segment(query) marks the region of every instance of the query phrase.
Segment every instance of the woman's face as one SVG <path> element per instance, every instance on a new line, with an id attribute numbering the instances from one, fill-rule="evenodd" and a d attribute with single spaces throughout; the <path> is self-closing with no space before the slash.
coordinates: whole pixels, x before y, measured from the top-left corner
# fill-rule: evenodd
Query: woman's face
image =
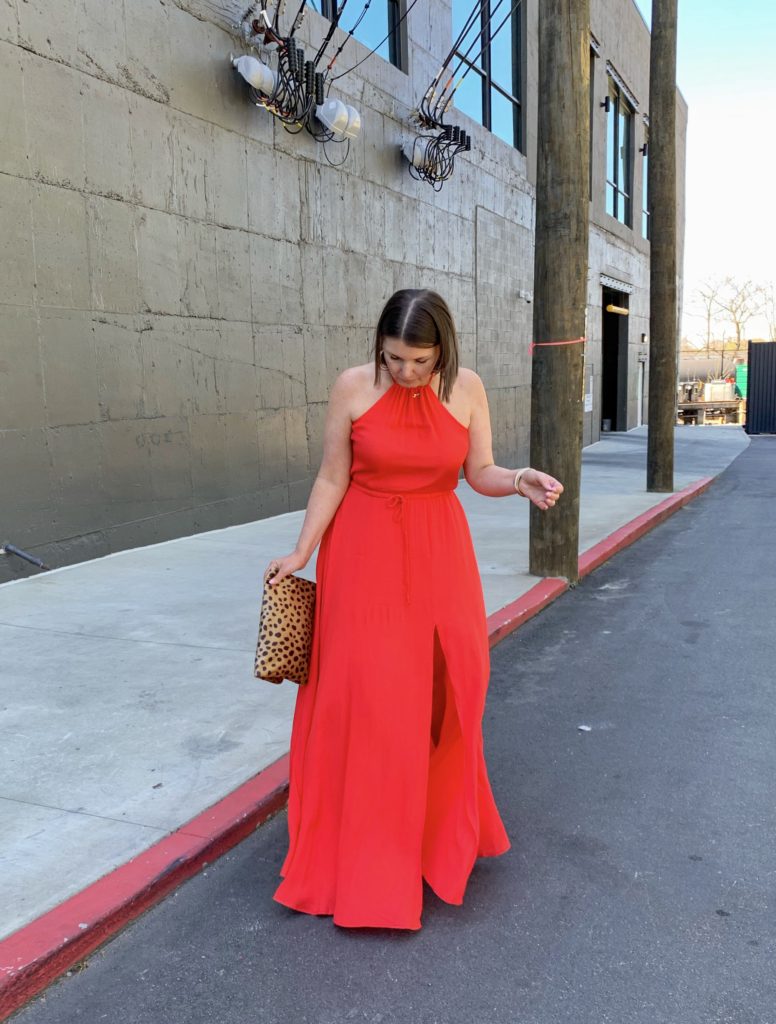
<path id="1" fill-rule="evenodd" d="M 382 338 L 382 351 L 386 369 L 395 382 L 406 387 L 419 387 L 428 383 L 433 375 L 440 353 L 440 346 L 426 347 L 413 347 L 398 339 L 390 338 Z"/>

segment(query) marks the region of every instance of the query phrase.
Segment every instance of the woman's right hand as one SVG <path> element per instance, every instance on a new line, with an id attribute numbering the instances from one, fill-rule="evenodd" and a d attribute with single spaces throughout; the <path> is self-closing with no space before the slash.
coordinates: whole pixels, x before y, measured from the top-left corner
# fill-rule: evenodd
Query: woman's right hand
<path id="1" fill-rule="evenodd" d="M 270 581 L 270 585 L 275 585 L 285 577 L 305 567 L 309 559 L 305 559 L 295 551 L 290 554 L 280 557 L 272 559 L 266 569 L 264 575 L 265 580 L 269 577 L 271 573 L 274 573 Z"/>

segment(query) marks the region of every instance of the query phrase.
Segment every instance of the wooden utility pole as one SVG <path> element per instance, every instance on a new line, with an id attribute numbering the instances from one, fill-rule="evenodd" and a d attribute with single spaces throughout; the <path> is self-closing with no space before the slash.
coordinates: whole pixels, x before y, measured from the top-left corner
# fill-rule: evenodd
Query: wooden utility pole
<path id="1" fill-rule="evenodd" d="M 531 465 L 557 477 L 565 487 L 557 508 L 546 512 L 531 507 L 529 567 L 532 574 L 578 580 L 579 501 L 582 441 L 584 344 L 587 297 L 589 212 L 589 119 L 590 29 L 589 0 L 543 0 L 539 5 L 539 102 L 533 332 L 534 336 L 531 417 Z"/>
<path id="2" fill-rule="evenodd" d="M 649 107 L 648 189 L 650 214 L 650 332 L 647 491 L 667 492 L 673 490 L 674 438 L 676 415 L 678 310 L 677 301 L 677 200 L 676 177 L 676 92 L 677 0 L 652 0 Z"/>

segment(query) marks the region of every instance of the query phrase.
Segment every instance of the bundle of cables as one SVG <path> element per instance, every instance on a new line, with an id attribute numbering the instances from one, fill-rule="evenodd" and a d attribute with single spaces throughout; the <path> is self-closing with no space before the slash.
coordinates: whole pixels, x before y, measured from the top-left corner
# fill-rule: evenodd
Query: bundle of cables
<path id="1" fill-rule="evenodd" d="M 485 0 L 476 1 L 461 30 L 418 106 L 410 115 L 410 124 L 424 133 L 433 132 L 437 134 L 423 134 L 404 146 L 403 150 L 409 162 L 409 171 L 412 176 L 428 182 L 437 190 L 452 175 L 455 156 L 462 151 L 471 150 L 471 139 L 463 129 L 446 123 L 445 116 L 453 104 L 456 91 L 472 69 L 477 67 L 483 53 L 506 24 L 510 23 L 522 0 L 497 0 L 496 4 L 485 6 Z M 491 26 L 505 3 L 508 11 L 491 31 Z M 481 27 L 476 31 L 478 20 Z"/>
<path id="2" fill-rule="evenodd" d="M 430 183 L 436 192 L 440 190 L 444 182 L 451 177 L 454 167 L 454 160 L 458 153 L 471 150 L 471 137 L 458 126 L 444 125 L 438 135 L 417 136 L 412 143 L 405 146 L 404 152 L 409 162 L 409 170 L 412 177 Z"/>
<path id="3" fill-rule="evenodd" d="M 327 63 L 322 64 L 349 1 L 341 0 L 335 8 L 328 30 L 312 59 L 306 59 L 304 48 L 296 44 L 295 35 L 303 23 L 307 0 L 302 0 L 287 36 L 280 33 L 280 21 L 285 10 L 286 0 L 259 0 L 245 11 L 240 22 L 241 33 L 247 45 L 255 49 L 259 57 L 248 54 L 231 58 L 232 65 L 249 84 L 251 101 L 268 110 L 293 134 L 305 128 L 316 141 L 346 143 L 360 134 L 361 116 L 353 106 L 328 96 L 332 83 L 354 69 L 332 76 L 332 71 L 338 59 L 369 10 L 372 0 L 366 0 L 362 9 Z M 357 67 L 387 41 L 387 37 L 353 67 Z M 403 16 L 407 15 L 417 1 L 412 0 Z"/>
<path id="4" fill-rule="evenodd" d="M 317 72 L 315 62 L 305 59 L 305 49 L 297 44 L 295 36 L 303 21 L 307 0 L 303 0 L 287 35 L 281 35 L 279 25 L 280 18 L 285 8 L 285 0 L 277 0 L 273 16 L 270 16 L 268 4 L 264 0 L 259 4 L 254 4 L 244 13 L 241 22 L 242 33 L 247 43 L 256 48 L 261 58 L 248 54 L 231 59 L 232 65 L 248 83 L 251 102 L 270 111 L 289 132 L 298 132 L 309 124 L 317 104 L 324 102 L 324 77 L 322 72 Z"/>

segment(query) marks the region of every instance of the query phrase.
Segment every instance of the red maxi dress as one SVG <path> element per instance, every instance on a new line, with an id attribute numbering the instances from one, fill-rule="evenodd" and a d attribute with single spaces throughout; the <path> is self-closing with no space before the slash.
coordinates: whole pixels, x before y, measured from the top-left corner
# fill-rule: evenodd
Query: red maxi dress
<path id="1" fill-rule="evenodd" d="M 351 483 L 321 542 L 317 565 L 318 592 L 310 680 L 298 693 L 291 740 L 288 820 L 290 842 L 275 900 L 309 914 L 331 915 L 338 926 L 420 929 L 423 879 L 447 903 L 460 904 L 476 857 L 505 853 L 510 844 L 493 799 L 484 761 L 481 724 L 489 675 L 489 654 L 483 594 L 467 521 L 454 491 L 468 448 L 468 431 L 443 405 L 430 385 L 413 389 L 394 383 L 353 425 Z"/>

